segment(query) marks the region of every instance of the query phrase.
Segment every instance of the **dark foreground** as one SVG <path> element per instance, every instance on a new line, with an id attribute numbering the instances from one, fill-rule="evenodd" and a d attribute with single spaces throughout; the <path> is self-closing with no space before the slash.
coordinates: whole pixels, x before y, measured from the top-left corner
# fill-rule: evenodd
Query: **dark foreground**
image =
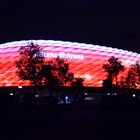
<path id="1" fill-rule="evenodd" d="M 116 108 L 111 107 L 101 107 L 94 103 L 88 103 L 90 104 L 72 105 L 63 105 L 39 108 L 31 111 L 31 110 L 15 112 L 12 110 L 7 111 L 5 110 L 1 113 L 0 138 L 0 140 L 39 140 L 50 140 L 48 139 L 55 140 L 53 139 L 59 140 L 63 140 L 82 139 L 86 140 L 90 139 L 97 140 L 109 140 L 140 139 L 139 130 L 140 132 L 140 115 L 139 108 L 135 109 L 134 107 L 130 109 L 125 107 L 125 108 L 120 107 Z"/>

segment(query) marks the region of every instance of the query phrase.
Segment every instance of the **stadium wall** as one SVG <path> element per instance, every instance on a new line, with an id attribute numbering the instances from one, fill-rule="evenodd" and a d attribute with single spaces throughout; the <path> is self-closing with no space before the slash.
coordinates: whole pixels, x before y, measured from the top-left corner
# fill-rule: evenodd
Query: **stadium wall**
<path id="1" fill-rule="evenodd" d="M 68 62 L 70 67 L 70 71 L 74 73 L 75 77 L 79 77 L 84 78 L 84 85 L 86 86 L 101 87 L 102 85 L 103 80 L 106 78 L 106 74 L 103 68 L 103 64 L 107 62 L 108 59 L 112 56 L 114 56 L 118 58 L 122 61 L 126 68 L 126 70 L 119 75 L 119 79 L 120 79 L 126 76 L 127 71 L 129 68 L 131 64 L 133 64 L 140 59 L 140 54 L 133 52 L 125 50 L 110 47 L 95 45 L 82 43 L 70 42 L 63 41 L 45 40 L 24 40 L 22 41 L 16 41 L 3 44 L 0 44 L 0 87 L 15 86 L 27 86 L 29 85 L 29 81 L 24 81 L 20 79 L 19 78 L 16 73 L 15 61 L 18 59 L 19 55 L 19 50 L 21 46 L 27 46 L 29 42 L 32 42 L 40 46 L 41 52 L 37 55 L 40 57 L 45 57 L 47 61 L 47 59 L 54 58 L 58 57 L 66 59 Z"/>

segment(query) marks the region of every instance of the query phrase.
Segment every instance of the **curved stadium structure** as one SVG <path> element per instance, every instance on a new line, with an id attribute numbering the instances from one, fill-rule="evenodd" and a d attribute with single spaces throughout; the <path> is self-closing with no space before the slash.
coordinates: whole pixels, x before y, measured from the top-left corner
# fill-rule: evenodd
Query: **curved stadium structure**
<path id="1" fill-rule="evenodd" d="M 103 68 L 103 64 L 107 62 L 108 59 L 112 56 L 114 56 L 118 58 L 122 61 L 126 68 L 126 70 L 119 75 L 119 79 L 126 75 L 126 73 L 130 65 L 135 63 L 136 61 L 140 59 L 140 54 L 135 53 L 133 52 L 120 49 L 102 46 L 89 44 L 70 42 L 59 41 L 49 40 L 32 40 L 33 43 L 39 45 L 41 49 L 41 53 L 39 54 L 47 59 L 50 58 L 55 58 L 59 56 L 60 57 L 66 59 L 69 63 L 71 73 L 72 71 L 75 75 L 75 77 L 80 77 L 84 78 L 84 85 L 86 86 L 90 86 L 101 87 L 102 85 L 103 80 L 106 78 L 106 74 Z M 23 41 L 16 41 L 8 43 L 2 44 L 0 46 L 0 86 L 27 86 L 29 85 L 29 81 L 24 81 L 18 78 L 17 74 L 16 73 L 15 61 L 18 59 L 19 55 L 19 50 L 21 46 L 27 46 L 30 41 L 31 43 L 31 40 L 27 40 Z"/>

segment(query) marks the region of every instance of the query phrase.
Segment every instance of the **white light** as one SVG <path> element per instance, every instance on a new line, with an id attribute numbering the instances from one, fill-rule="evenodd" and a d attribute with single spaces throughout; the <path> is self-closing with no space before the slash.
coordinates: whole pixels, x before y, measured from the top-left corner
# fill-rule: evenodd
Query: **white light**
<path id="1" fill-rule="evenodd" d="M 49 58 L 47 57 L 52 58 L 50 57 L 55 58 L 57 58 L 59 56 L 61 58 L 68 59 L 72 59 L 83 60 L 84 58 L 84 56 L 79 54 L 66 53 L 62 52 L 57 53 L 51 52 L 42 52 L 35 54 L 35 57 L 44 57 Z"/>
<path id="2" fill-rule="evenodd" d="M 13 96 L 13 93 L 10 93 L 10 96 Z"/>
<path id="3" fill-rule="evenodd" d="M 67 101 L 68 97 L 68 96 L 66 96 L 65 98 Z"/>
<path id="4" fill-rule="evenodd" d="M 84 94 L 87 95 L 87 93 Z"/>
<path id="5" fill-rule="evenodd" d="M 110 94 L 111 93 L 107 93 L 108 97 Z"/>
<path id="6" fill-rule="evenodd" d="M 87 80 L 91 80 L 91 76 L 89 74 L 85 74 L 84 76 Z"/>
<path id="7" fill-rule="evenodd" d="M 17 87 L 21 89 L 22 87 L 23 86 L 19 86 Z"/>
<path id="8" fill-rule="evenodd" d="M 6 84 L 8 81 L 8 80 L 4 80 Z"/>
<path id="9" fill-rule="evenodd" d="M 136 94 L 132 94 L 133 97 L 136 97 Z"/>
<path id="10" fill-rule="evenodd" d="M 35 95 L 35 97 L 39 97 L 39 95 Z"/>

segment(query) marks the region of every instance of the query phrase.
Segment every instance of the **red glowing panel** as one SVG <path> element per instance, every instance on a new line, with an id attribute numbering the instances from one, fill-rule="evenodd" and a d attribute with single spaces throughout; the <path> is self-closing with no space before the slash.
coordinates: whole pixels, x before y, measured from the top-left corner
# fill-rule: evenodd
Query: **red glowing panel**
<path id="1" fill-rule="evenodd" d="M 120 59 L 126 67 L 126 69 L 124 72 L 120 73 L 119 78 L 125 77 L 126 74 L 130 65 L 135 63 L 140 58 L 140 54 L 135 53 L 128 51 L 126 51 L 119 49 L 108 47 L 89 44 L 77 43 L 59 41 L 47 40 L 33 40 L 34 43 L 39 45 L 40 46 L 42 55 L 47 59 L 54 58 L 58 56 L 63 58 L 67 60 L 69 63 L 71 73 L 72 71 L 75 75 L 75 77 L 80 77 L 84 78 L 84 85 L 87 86 L 94 86 L 98 87 L 102 86 L 102 81 L 106 78 L 106 74 L 103 68 L 103 64 L 107 62 L 108 59 L 112 56 L 114 56 Z M 19 50 L 21 46 L 26 46 L 31 41 L 29 40 L 27 41 L 18 41 L 9 43 L 1 44 L 0 47 L 0 86 L 27 86 L 29 85 L 29 81 L 24 81 L 20 79 L 19 78 L 16 73 L 15 61 L 18 59 L 19 54 Z"/>

